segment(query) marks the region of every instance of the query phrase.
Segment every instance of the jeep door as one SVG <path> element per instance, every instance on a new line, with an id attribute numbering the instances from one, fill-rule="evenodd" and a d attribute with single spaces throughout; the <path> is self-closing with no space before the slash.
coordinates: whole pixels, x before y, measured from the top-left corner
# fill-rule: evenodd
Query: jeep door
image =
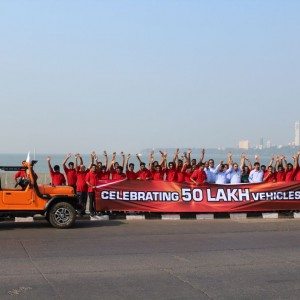
<path id="1" fill-rule="evenodd" d="M 33 204 L 34 200 L 34 194 L 32 189 L 30 188 L 25 189 L 27 190 L 12 190 L 14 189 L 8 190 L 3 190 L 2 202 L 4 206 L 18 206 L 19 209 L 25 209 L 29 206 Z"/>

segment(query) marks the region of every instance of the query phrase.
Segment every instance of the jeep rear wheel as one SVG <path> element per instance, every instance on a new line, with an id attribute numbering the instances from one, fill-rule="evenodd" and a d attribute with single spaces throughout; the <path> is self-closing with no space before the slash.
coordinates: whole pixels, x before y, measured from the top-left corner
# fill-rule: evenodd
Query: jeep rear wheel
<path id="1" fill-rule="evenodd" d="M 49 213 L 49 221 L 52 226 L 56 228 L 62 229 L 69 228 L 73 225 L 76 219 L 76 212 L 73 206 L 70 204 L 66 202 L 60 202 L 52 206 Z"/>

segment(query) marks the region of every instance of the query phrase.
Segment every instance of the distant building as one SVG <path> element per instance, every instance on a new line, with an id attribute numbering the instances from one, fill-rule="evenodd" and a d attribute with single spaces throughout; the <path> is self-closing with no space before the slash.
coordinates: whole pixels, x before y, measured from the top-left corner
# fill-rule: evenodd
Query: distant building
<path id="1" fill-rule="evenodd" d="M 239 149 L 242 149 L 247 150 L 251 147 L 250 146 L 249 140 L 243 140 L 239 141 Z"/>
<path id="2" fill-rule="evenodd" d="M 269 139 L 266 143 L 266 148 L 269 149 L 271 148 L 271 142 Z"/>
<path id="3" fill-rule="evenodd" d="M 263 149 L 264 147 L 264 141 L 263 137 L 260 138 L 259 149 Z"/>
<path id="4" fill-rule="evenodd" d="M 300 122 L 298 121 L 296 122 L 295 123 L 295 146 L 300 146 Z"/>

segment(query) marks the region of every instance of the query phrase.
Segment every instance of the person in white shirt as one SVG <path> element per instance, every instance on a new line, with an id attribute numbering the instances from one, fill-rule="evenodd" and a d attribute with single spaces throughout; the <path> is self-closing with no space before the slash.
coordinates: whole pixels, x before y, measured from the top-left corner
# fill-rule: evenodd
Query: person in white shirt
<path id="1" fill-rule="evenodd" d="M 230 184 L 239 184 L 241 183 L 241 179 L 242 171 L 238 164 L 236 163 L 235 163 L 229 168 L 230 172 L 229 174 L 230 180 Z"/>
<path id="2" fill-rule="evenodd" d="M 254 169 L 250 172 L 249 177 L 249 182 L 252 183 L 259 183 L 263 182 L 263 177 L 264 173 L 260 168 L 260 164 L 259 162 L 255 162 L 254 165 Z"/>
<path id="3" fill-rule="evenodd" d="M 226 170 L 225 172 L 224 167 L 223 161 L 222 160 L 218 166 L 217 166 L 213 172 L 215 174 L 216 178 L 215 183 L 218 184 L 226 184 L 227 182 L 227 175 L 229 174 L 230 170 L 231 169 Z"/>
<path id="4" fill-rule="evenodd" d="M 216 179 L 217 167 L 216 169 L 214 165 L 214 161 L 213 159 L 209 159 L 208 164 L 209 165 L 208 170 L 210 171 L 205 174 L 208 175 L 207 173 L 210 173 L 209 176 L 207 176 L 209 179 L 208 183 L 216 183 Z"/>

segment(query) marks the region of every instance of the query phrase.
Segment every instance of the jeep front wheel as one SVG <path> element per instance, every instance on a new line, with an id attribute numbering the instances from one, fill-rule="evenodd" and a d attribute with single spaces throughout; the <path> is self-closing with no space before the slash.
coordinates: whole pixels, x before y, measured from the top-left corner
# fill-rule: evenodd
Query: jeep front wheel
<path id="1" fill-rule="evenodd" d="M 70 204 L 66 202 L 59 202 L 51 207 L 49 214 L 49 221 L 52 226 L 56 228 L 62 229 L 69 228 L 73 225 L 76 219 L 76 212 L 73 206 Z"/>

